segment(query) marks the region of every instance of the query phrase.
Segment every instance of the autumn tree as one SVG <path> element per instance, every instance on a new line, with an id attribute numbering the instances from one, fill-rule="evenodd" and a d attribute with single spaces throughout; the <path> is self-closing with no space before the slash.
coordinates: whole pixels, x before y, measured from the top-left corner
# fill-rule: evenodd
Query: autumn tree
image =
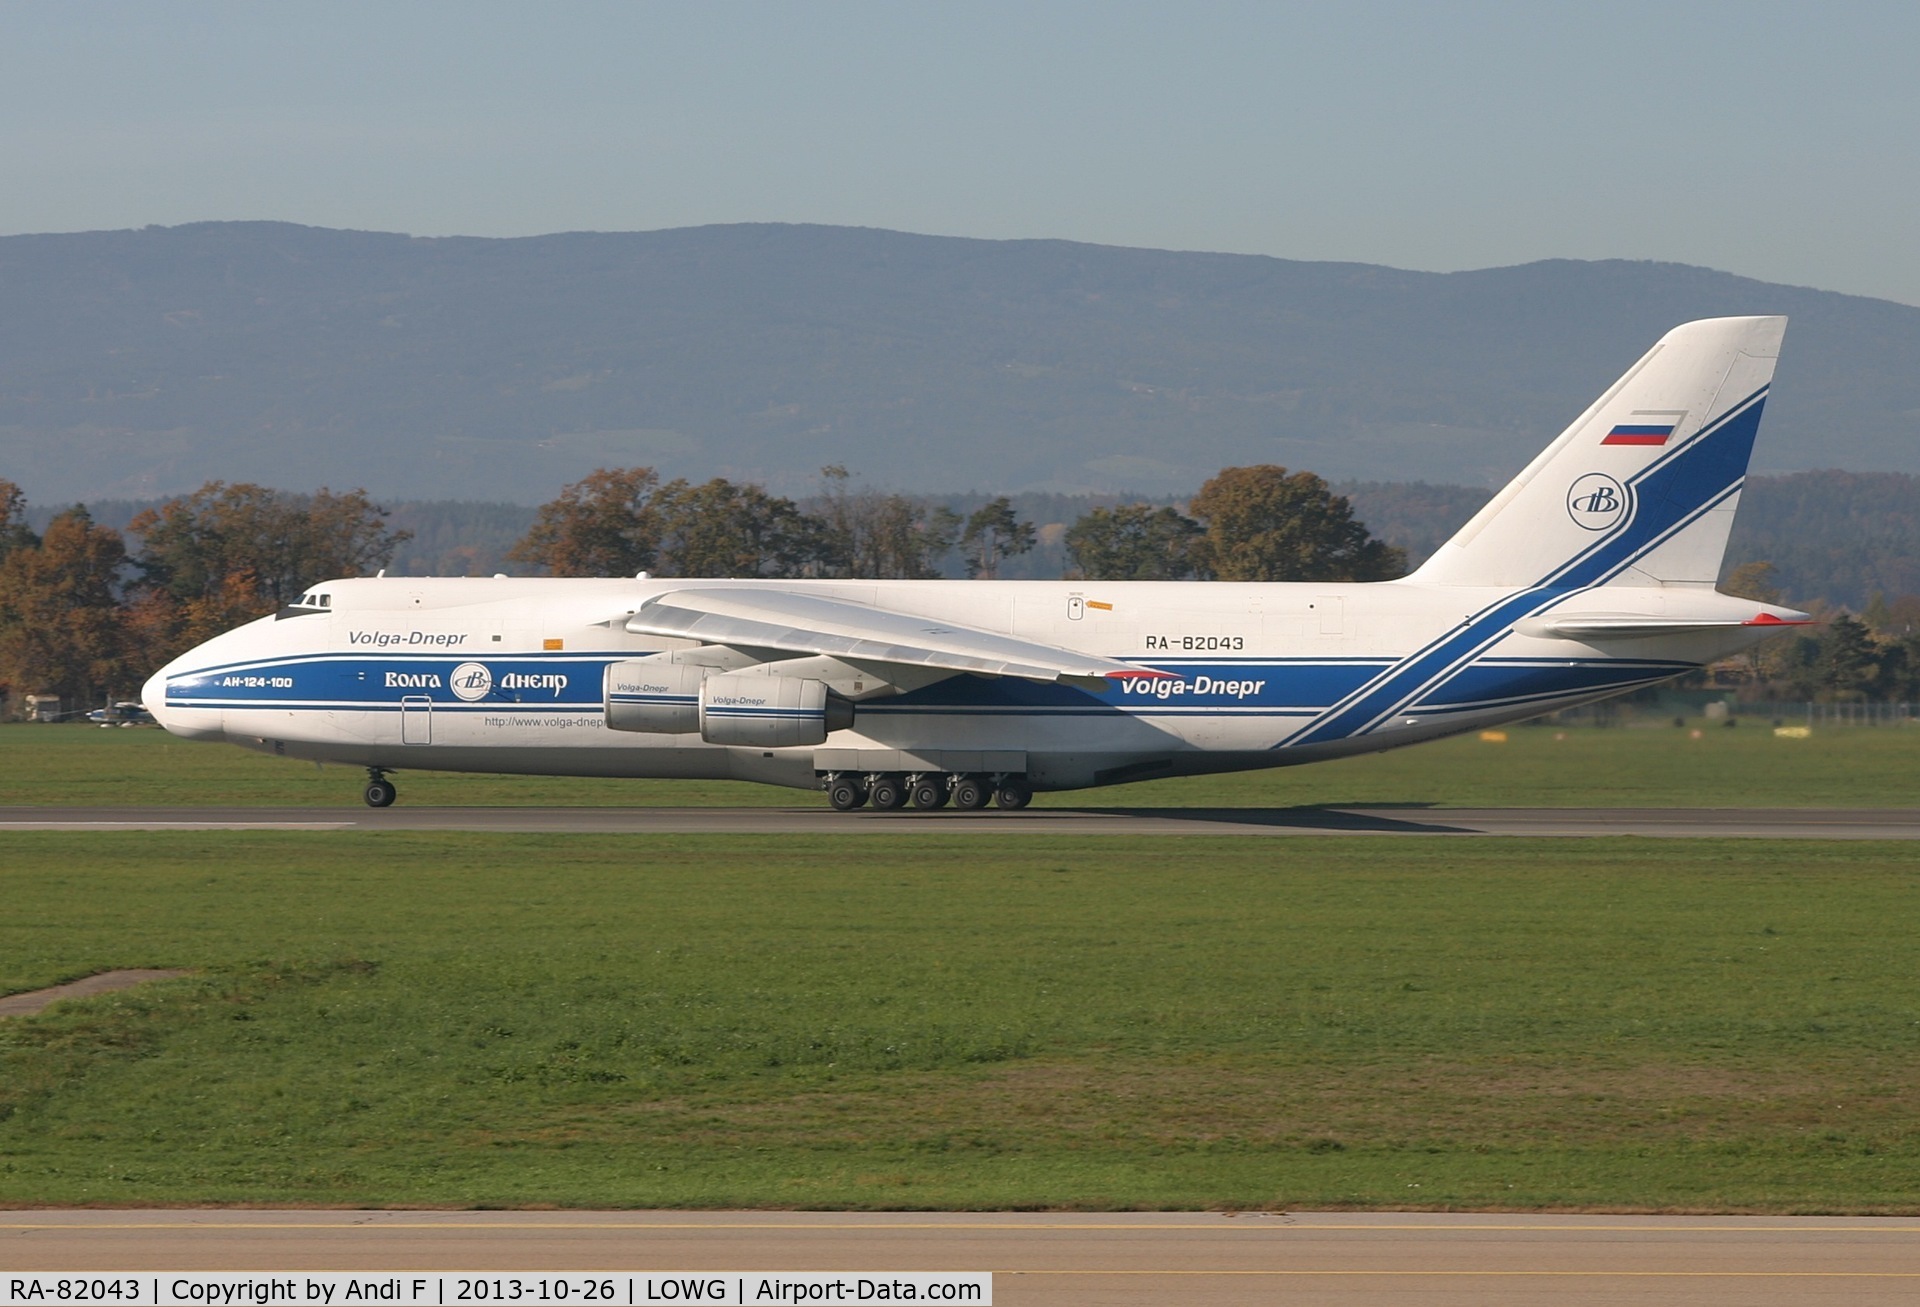
<path id="1" fill-rule="evenodd" d="M 1861 617 L 1881 636 L 1904 638 L 1920 634 L 1920 595 L 1900 594 L 1888 599 L 1883 599 L 1876 614 L 1876 605 L 1871 603 Z"/>
<path id="2" fill-rule="evenodd" d="M 1375 581 L 1400 576 L 1405 570 L 1404 552 L 1371 537 L 1364 525 L 1354 519 L 1348 499 L 1334 494 L 1320 476 L 1272 465 L 1226 468 L 1204 484 L 1188 506 L 1191 514 L 1205 523 L 1206 531 L 1196 552 L 1204 573 L 1227 581 Z"/>
<path id="3" fill-rule="evenodd" d="M 56 515 L 39 543 L 13 546 L 0 561 L 0 679 L 21 692 L 59 694 L 70 702 L 97 702 L 136 690 L 145 670 L 129 663 L 130 639 L 118 605 L 118 587 L 128 552 L 119 532 L 96 525 L 83 506 Z"/>
<path id="4" fill-rule="evenodd" d="M 1794 656 L 1786 637 L 1798 628 L 1783 627 L 1780 633 L 1730 658 L 1727 666 L 1740 669 L 1737 675 L 1756 683 L 1783 678 L 1794 664 Z M 1776 604 L 1781 602 L 1781 590 L 1775 582 L 1776 570 L 1774 563 L 1758 560 L 1739 565 L 1732 570 L 1718 587 L 1721 592 L 1732 597 L 1749 599 L 1759 603 Z"/>
<path id="5" fill-rule="evenodd" d="M 1202 526 L 1171 508 L 1136 503 L 1095 509 L 1080 517 L 1065 534 L 1065 545 L 1078 577 L 1089 580 L 1181 580 L 1193 578 L 1197 572 L 1196 547 L 1204 532 Z"/>
<path id="6" fill-rule="evenodd" d="M 531 530 L 509 551 L 508 558 L 538 566 L 559 577 L 630 576 L 657 566 L 661 531 L 652 499 L 660 481 L 654 469 L 645 466 L 620 469 L 597 469 L 582 480 L 565 486 L 557 498 L 541 506 Z"/>
<path id="7" fill-rule="evenodd" d="M 143 678 L 176 656 L 224 632 L 265 615 L 266 607 L 256 575 L 244 569 L 229 573 L 197 593 L 181 598 L 158 586 L 133 586 L 123 601 L 122 612 L 132 650 L 129 663 Z"/>
<path id="8" fill-rule="evenodd" d="M 801 512 L 791 500 L 770 494 L 759 487 L 716 478 L 697 486 L 679 479 L 657 489 L 649 507 L 657 525 L 661 568 L 669 575 L 703 577 L 790 577 L 805 574 L 819 558 L 822 534 L 819 524 Z"/>
<path id="9" fill-rule="evenodd" d="M 1752 561 L 1734 568 L 1719 589 L 1729 596 L 1750 599 L 1760 603 L 1775 604 L 1781 602 L 1781 591 L 1775 580 L 1777 569 L 1770 561 Z"/>
<path id="10" fill-rule="evenodd" d="M 1875 701 L 1911 703 L 1920 698 L 1920 637 L 1908 636 L 1879 644 L 1871 696 Z"/>
<path id="11" fill-rule="evenodd" d="M 1018 520 L 1007 497 L 1002 496 L 987 503 L 968 517 L 959 542 L 968 577 L 994 579 L 1001 564 L 1007 559 L 1027 552 L 1033 548 L 1036 533 L 1033 524 Z"/>
<path id="12" fill-rule="evenodd" d="M 0 560 L 17 548 L 36 546 L 40 543 L 39 538 L 28 526 L 26 518 L 26 502 L 24 494 L 18 485 L 4 478 L 0 478 Z"/>
<path id="13" fill-rule="evenodd" d="M 1819 639 L 1817 655 L 1813 666 L 1819 685 L 1837 700 L 1854 701 L 1867 698 L 1877 679 L 1880 668 L 1879 651 L 1866 624 L 1848 614 L 1842 614 L 1832 619 Z"/>
<path id="14" fill-rule="evenodd" d="M 137 562 L 145 587 L 163 590 L 180 602 L 232 594 L 241 577 L 249 579 L 258 615 L 291 601 L 316 581 L 364 574 L 384 566 L 410 533 L 386 529 L 386 510 L 373 505 L 363 489 L 339 494 L 325 488 L 313 494 L 295 494 L 246 483 L 210 482 L 195 492 L 135 516 L 128 529 L 141 539 Z"/>
<path id="15" fill-rule="evenodd" d="M 822 575 L 871 579 L 930 579 L 940 577 L 939 560 L 953 547 L 962 520 L 946 506 L 928 504 L 903 495 L 853 487 L 851 475 L 844 466 L 832 465 L 822 469 L 824 492 L 808 506 L 820 529 L 819 569 Z"/>
<path id="16" fill-rule="evenodd" d="M 1879 633 L 1889 629 L 1892 622 L 1892 610 L 1884 591 L 1875 590 L 1871 595 L 1867 603 L 1859 615 L 1860 619 L 1872 632 Z"/>

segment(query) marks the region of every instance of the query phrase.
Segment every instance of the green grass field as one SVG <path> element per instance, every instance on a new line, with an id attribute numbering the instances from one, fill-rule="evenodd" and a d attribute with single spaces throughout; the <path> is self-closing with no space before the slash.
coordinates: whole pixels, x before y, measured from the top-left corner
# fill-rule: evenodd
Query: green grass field
<path id="1" fill-rule="evenodd" d="M 1049 806 L 1154 807 L 1353 805 L 1532 806 L 1910 806 L 1920 801 L 1920 729 L 1823 729 L 1807 740 L 1777 739 L 1764 725 L 1732 729 L 1638 729 L 1514 726 L 1499 745 L 1465 737 L 1343 761 L 1232 776 L 1169 780 L 1039 797 Z M 0 725 L 0 804 L 354 805 L 363 779 L 355 768 L 320 768 L 222 745 L 179 741 L 156 729 L 110 730 L 73 726 Z M 404 805 L 758 806 L 825 803 L 822 797 L 788 789 L 729 782 L 627 781 L 402 772 L 397 777 Z"/>
<path id="2" fill-rule="evenodd" d="M 0 861 L 0 992 L 123 966 L 194 968 L 195 975 L 0 1023 L 0 1204 L 230 1203 L 938 1207 L 1378 1206 L 1920 1212 L 1920 846 L 1831 843 L 1147 838 L 1086 845 L 1048 838 L 477 837 L 452 834 L 8 834 Z"/>

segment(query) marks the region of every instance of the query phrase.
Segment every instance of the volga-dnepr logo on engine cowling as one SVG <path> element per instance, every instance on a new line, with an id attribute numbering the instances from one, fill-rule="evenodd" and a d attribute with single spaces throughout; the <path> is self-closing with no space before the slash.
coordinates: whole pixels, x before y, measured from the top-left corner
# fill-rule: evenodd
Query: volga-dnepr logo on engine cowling
<path id="1" fill-rule="evenodd" d="M 493 677 L 489 668 L 482 664 L 468 661 L 457 666 L 450 675 L 450 688 L 459 699 L 470 702 L 479 700 L 487 696 L 493 689 Z"/>

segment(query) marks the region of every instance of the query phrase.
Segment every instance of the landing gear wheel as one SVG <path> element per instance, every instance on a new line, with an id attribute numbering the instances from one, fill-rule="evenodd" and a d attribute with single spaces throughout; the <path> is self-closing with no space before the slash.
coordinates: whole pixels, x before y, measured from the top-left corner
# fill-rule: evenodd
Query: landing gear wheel
<path id="1" fill-rule="evenodd" d="M 992 791 L 988 783 L 976 777 L 962 777 L 954 785 L 952 791 L 952 801 L 955 807 L 962 810 L 976 810 L 984 808 L 992 799 Z"/>
<path id="2" fill-rule="evenodd" d="M 849 778 L 840 778 L 830 783 L 827 790 L 829 801 L 833 808 L 840 811 L 850 811 L 860 807 L 867 802 L 869 796 L 865 788 L 856 781 Z"/>
<path id="3" fill-rule="evenodd" d="M 397 797 L 397 787 L 383 777 L 376 777 L 369 781 L 363 793 L 364 802 L 371 808 L 384 808 L 392 805 Z"/>
<path id="4" fill-rule="evenodd" d="M 944 776 L 921 777 L 912 787 L 911 798 L 914 807 L 919 810 L 935 810 L 945 806 L 948 800 L 948 788 Z"/>
<path id="5" fill-rule="evenodd" d="M 1031 802 L 1032 792 L 1023 782 L 1010 779 L 1001 784 L 995 796 L 995 802 L 1001 810 L 1017 810 L 1025 808 Z"/>
<path id="6" fill-rule="evenodd" d="M 903 778 L 892 776 L 883 776 L 872 783 L 869 798 L 871 804 L 876 810 L 890 811 L 900 809 L 908 799 Z"/>

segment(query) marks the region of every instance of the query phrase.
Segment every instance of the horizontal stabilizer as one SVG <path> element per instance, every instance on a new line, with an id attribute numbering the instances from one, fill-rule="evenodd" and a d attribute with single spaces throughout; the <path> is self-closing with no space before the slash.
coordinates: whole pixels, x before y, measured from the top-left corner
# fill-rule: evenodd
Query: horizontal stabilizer
<path id="1" fill-rule="evenodd" d="M 1108 679 L 1165 675 L 1127 664 L 997 633 L 827 596 L 756 587 L 676 590 L 649 600 L 625 624 L 629 632 L 696 639 L 706 643 L 999 676 L 1104 687 Z"/>
<path id="2" fill-rule="evenodd" d="M 1603 614 L 1589 613 L 1523 621 L 1516 628 L 1523 634 L 1539 637 L 1587 641 L 1618 639 L 1639 639 L 1738 630 L 1744 628 L 1786 628 L 1810 624 L 1812 619 L 1801 615 L 1782 617 L 1766 611 L 1749 618 L 1712 619 L 1652 616 L 1641 614 Z"/>

